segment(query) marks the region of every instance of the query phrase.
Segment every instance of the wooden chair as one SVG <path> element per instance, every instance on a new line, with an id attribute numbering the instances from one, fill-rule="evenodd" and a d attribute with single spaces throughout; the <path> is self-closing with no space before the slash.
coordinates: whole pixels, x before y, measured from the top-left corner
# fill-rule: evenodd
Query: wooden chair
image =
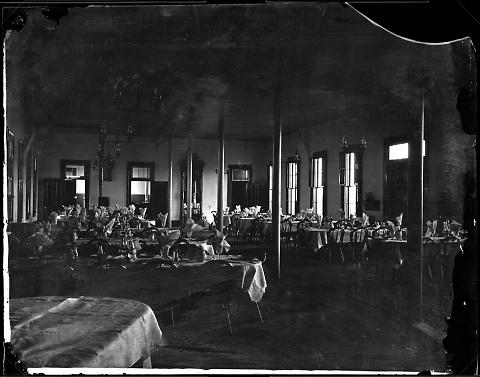
<path id="1" fill-rule="evenodd" d="M 284 245 L 286 247 L 290 247 L 294 241 L 295 236 L 292 231 L 292 224 L 290 220 L 290 218 L 286 218 L 281 221 L 280 226 L 280 235 L 281 241 Z"/>
<path id="2" fill-rule="evenodd" d="M 307 218 L 306 218 L 302 220 L 297 224 L 297 230 L 295 236 L 295 247 L 299 247 L 303 246 L 304 243 L 305 229 L 313 226 L 313 223 Z"/>
<path id="3" fill-rule="evenodd" d="M 367 229 L 363 228 L 357 228 L 352 232 L 350 242 L 348 248 L 351 253 L 352 257 L 352 263 L 356 263 L 360 261 L 364 247 L 366 243 L 368 232 L 367 234 Z"/>
<path id="4" fill-rule="evenodd" d="M 240 216 L 239 214 L 235 214 L 230 217 L 231 223 L 227 230 L 227 236 L 235 241 L 238 241 L 240 230 Z"/>
<path id="5" fill-rule="evenodd" d="M 263 219 L 262 217 L 258 217 L 253 220 L 251 225 L 246 231 L 245 235 L 247 240 L 253 242 L 260 244 L 263 238 Z"/>
<path id="6" fill-rule="evenodd" d="M 329 263 L 332 259 L 332 254 L 336 254 L 339 253 L 343 262 L 345 261 L 343 250 L 344 246 L 343 243 L 344 233 L 344 229 L 340 228 L 333 228 L 328 231 L 327 237 L 328 241 L 326 246 L 329 253 Z"/>

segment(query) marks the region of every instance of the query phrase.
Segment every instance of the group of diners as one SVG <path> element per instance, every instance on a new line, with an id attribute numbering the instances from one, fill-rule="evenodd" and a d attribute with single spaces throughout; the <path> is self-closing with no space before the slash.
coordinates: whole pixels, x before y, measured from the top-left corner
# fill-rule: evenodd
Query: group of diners
<path id="1" fill-rule="evenodd" d="M 192 219 L 187 219 L 183 225 L 170 228 L 165 227 L 168 214 L 159 213 L 154 221 L 145 219 L 143 213 L 137 211 L 134 205 L 126 207 L 99 207 L 91 210 L 87 210 L 78 206 L 63 207 L 63 211 L 53 211 L 45 221 L 38 221 L 18 228 L 14 223 L 9 228 L 10 257 L 48 258 L 61 256 L 70 263 L 74 263 L 78 257 L 92 257 L 98 264 L 114 263 L 114 260 L 123 261 L 134 261 L 142 257 L 146 258 L 156 256 L 167 261 L 177 262 L 184 260 L 201 262 L 219 255 L 229 250 L 230 246 L 221 232 L 210 230 L 194 223 Z"/>

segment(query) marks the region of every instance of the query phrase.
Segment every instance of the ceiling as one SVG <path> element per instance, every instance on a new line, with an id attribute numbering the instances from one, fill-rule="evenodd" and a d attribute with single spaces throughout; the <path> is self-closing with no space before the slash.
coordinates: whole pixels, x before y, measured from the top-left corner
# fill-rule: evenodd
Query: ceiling
<path id="1" fill-rule="evenodd" d="M 269 3 L 260 5 L 132 6 L 73 8 L 57 23 L 44 17 L 41 8 L 29 8 L 25 28 L 8 36 L 6 44 L 7 116 L 10 121 L 22 121 L 46 133 L 51 131 L 97 133 L 99 125 L 106 124 L 109 132 L 120 134 L 131 123 L 136 133 L 160 141 L 169 135 L 182 136 L 191 130 L 196 138 L 216 138 L 220 102 L 224 103 L 226 139 L 271 139 L 273 123 L 273 82 L 281 76 L 281 108 L 285 131 L 346 119 L 366 122 L 373 111 L 395 116 L 409 109 L 415 95 L 433 76 L 441 76 L 446 49 L 416 45 L 397 38 L 374 26 L 351 9 L 336 3 Z"/>

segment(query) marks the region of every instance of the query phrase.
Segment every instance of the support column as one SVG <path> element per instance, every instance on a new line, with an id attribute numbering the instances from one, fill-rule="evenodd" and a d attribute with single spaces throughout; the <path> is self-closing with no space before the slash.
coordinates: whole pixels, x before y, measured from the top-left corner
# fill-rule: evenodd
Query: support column
<path id="1" fill-rule="evenodd" d="M 23 177 L 23 196 L 22 200 L 24 204 L 23 205 L 23 212 L 21 215 L 21 219 L 27 220 L 27 205 L 26 207 L 27 202 L 26 198 L 27 194 L 27 174 L 32 174 L 32 171 L 28 172 L 27 170 L 28 164 L 28 155 L 30 151 L 33 147 L 33 142 L 35 138 L 36 133 L 34 128 L 23 151 L 23 169 L 22 173 Z M 32 205 L 33 201 L 32 195 L 33 191 L 33 178 L 30 183 L 31 184 L 30 191 L 30 203 L 32 207 Z M 33 210 L 31 206 L 30 210 Z M 32 166 L 31 164 L 30 162 L 30 166 Z"/>
<path id="2" fill-rule="evenodd" d="M 189 137 L 189 142 L 187 162 L 187 196 L 186 200 L 187 208 L 187 219 L 191 218 L 192 216 L 192 168 L 193 146 L 193 137 L 192 132 L 190 132 Z"/>
<path id="3" fill-rule="evenodd" d="M 217 191 L 217 221 L 216 228 L 223 233 L 224 224 L 223 219 L 223 201 L 224 195 L 223 191 L 224 185 L 224 105 L 222 101 L 220 104 L 218 126 L 218 156 Z"/>
<path id="4" fill-rule="evenodd" d="M 423 321 L 423 248 L 422 244 L 423 218 L 423 172 L 424 168 L 423 159 L 424 119 L 424 100 L 422 97 L 422 102 L 421 121 L 414 124 L 410 133 L 409 142 L 408 171 L 408 218 L 407 249 L 409 254 L 419 256 L 420 260 L 419 282 L 420 300 L 420 321 Z"/>
<path id="5" fill-rule="evenodd" d="M 99 198 L 103 196 L 103 158 L 102 159 L 100 162 L 98 171 L 99 173 L 98 181 L 99 187 Z M 127 204 L 130 204 L 128 203 L 130 198 L 127 198 Z M 100 204 L 99 202 L 98 204 Z"/>
<path id="6" fill-rule="evenodd" d="M 280 104 L 281 92 L 281 73 L 274 84 L 273 93 L 273 115 L 274 121 L 273 144 L 273 164 L 272 217 L 272 250 L 274 255 L 276 255 L 277 273 L 277 278 L 280 279 L 281 265 L 280 231 L 281 184 L 281 168 L 282 146 L 282 135 L 281 112 Z"/>
<path id="7" fill-rule="evenodd" d="M 173 204 L 173 155 L 172 138 L 173 137 L 169 136 L 168 144 L 169 142 L 168 156 L 168 208 L 167 227 L 170 228 L 172 227 Z"/>

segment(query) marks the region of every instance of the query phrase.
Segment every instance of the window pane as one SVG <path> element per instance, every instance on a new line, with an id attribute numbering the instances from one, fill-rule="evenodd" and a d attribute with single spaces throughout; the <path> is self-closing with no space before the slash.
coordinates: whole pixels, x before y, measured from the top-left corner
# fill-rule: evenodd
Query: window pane
<path id="1" fill-rule="evenodd" d="M 401 143 L 403 144 L 398 144 L 389 146 L 389 160 L 395 160 L 404 159 L 408 158 L 408 143 Z"/>
<path id="2" fill-rule="evenodd" d="M 131 194 L 134 195 L 145 195 L 146 193 L 145 181 L 131 181 Z"/>
<path id="3" fill-rule="evenodd" d="M 66 165 L 65 166 L 65 177 L 68 178 L 74 178 L 83 177 L 85 173 L 83 165 L 72 165 L 68 164 Z"/>
<path id="4" fill-rule="evenodd" d="M 357 201 L 356 194 L 357 190 L 356 186 L 348 186 L 348 202 L 347 206 L 348 206 L 347 213 L 346 215 L 348 216 L 353 215 L 351 214 L 356 215 L 356 209 Z"/>
<path id="5" fill-rule="evenodd" d="M 131 184 L 131 201 L 134 203 L 145 202 L 149 202 L 150 198 L 150 181 L 133 181 L 132 179 Z"/>
<path id="6" fill-rule="evenodd" d="M 355 153 L 350 153 L 350 158 L 349 177 L 349 184 L 352 185 L 354 184 L 355 180 Z"/>
<path id="7" fill-rule="evenodd" d="M 250 169 L 240 169 L 236 168 L 238 169 L 232 169 L 232 181 L 250 181 L 249 170 Z"/>
<path id="8" fill-rule="evenodd" d="M 408 158 L 409 154 L 409 147 L 408 143 L 402 143 L 400 144 L 390 145 L 389 147 L 388 156 L 389 160 L 395 160 L 404 159 Z M 423 158 L 426 155 L 425 150 L 425 140 L 423 140 L 422 143 L 422 154 Z"/>
<path id="9" fill-rule="evenodd" d="M 142 178 L 149 179 L 150 177 L 150 168 L 146 167 L 132 167 L 132 178 Z"/>
<path id="10" fill-rule="evenodd" d="M 78 179 L 75 181 L 76 185 L 76 193 L 79 194 L 85 194 L 85 180 L 81 179 Z"/>

